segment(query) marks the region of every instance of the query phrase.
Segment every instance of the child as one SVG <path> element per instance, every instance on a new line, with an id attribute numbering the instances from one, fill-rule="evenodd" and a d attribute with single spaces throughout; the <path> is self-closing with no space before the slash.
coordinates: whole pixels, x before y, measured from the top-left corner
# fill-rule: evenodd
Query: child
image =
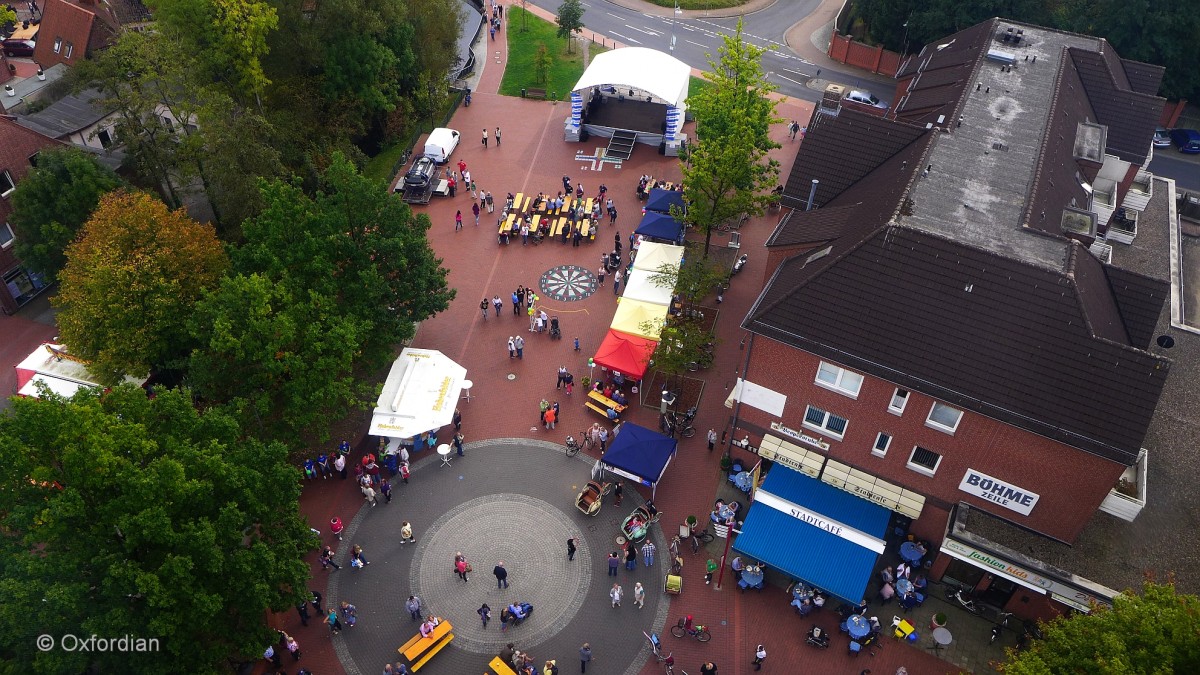
<path id="1" fill-rule="evenodd" d="M 400 463 L 400 475 L 404 484 L 408 484 L 409 480 L 410 473 L 409 464 L 406 460 Z"/>
<path id="2" fill-rule="evenodd" d="M 574 341 L 574 351 L 579 353 L 580 349 L 580 345 L 579 338 L 575 336 Z"/>

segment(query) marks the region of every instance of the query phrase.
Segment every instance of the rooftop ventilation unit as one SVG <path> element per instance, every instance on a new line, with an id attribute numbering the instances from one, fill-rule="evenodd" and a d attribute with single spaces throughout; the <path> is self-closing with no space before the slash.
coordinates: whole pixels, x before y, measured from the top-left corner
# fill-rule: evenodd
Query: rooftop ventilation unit
<path id="1" fill-rule="evenodd" d="M 1017 59 L 1015 55 L 1011 53 L 995 49 L 990 49 L 987 53 L 987 59 L 1007 65 L 1014 65 Z"/>

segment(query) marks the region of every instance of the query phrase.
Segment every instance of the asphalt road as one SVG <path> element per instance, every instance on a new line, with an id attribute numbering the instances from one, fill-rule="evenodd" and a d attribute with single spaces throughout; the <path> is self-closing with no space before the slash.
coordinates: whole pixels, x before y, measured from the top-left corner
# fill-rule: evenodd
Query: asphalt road
<path id="1" fill-rule="evenodd" d="M 1172 147 L 1156 148 L 1154 158 L 1149 167 L 1150 172 L 1161 177 L 1175 179 L 1177 188 L 1200 192 L 1200 155 L 1183 155 Z"/>
<path id="2" fill-rule="evenodd" d="M 737 24 L 737 17 L 717 18 L 703 17 L 673 20 L 669 17 L 649 15 L 601 0 L 584 1 L 584 36 L 595 33 L 613 38 L 625 44 L 667 51 L 688 65 L 703 70 L 709 70 L 707 54 L 715 54 L 722 41 L 722 35 L 732 35 Z M 762 65 L 770 81 L 778 86 L 779 92 L 788 96 L 815 102 L 821 98 L 821 90 L 807 88 L 806 83 L 815 78 L 849 84 L 853 87 L 872 90 L 871 84 L 852 69 L 841 71 L 822 69 L 798 56 L 783 43 L 784 31 L 817 8 L 821 0 L 802 0 L 798 3 L 777 2 L 761 10 L 743 17 L 743 37 L 746 42 L 769 50 L 763 57 Z M 557 13 L 559 0 L 531 0 L 533 4 L 552 13 Z M 877 96 L 890 92 L 873 91 Z"/>

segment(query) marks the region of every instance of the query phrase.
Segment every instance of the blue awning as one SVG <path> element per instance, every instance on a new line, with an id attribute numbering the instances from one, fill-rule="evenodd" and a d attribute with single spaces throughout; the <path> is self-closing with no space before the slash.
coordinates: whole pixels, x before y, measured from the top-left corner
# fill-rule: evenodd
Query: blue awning
<path id="1" fill-rule="evenodd" d="M 664 213 L 669 213 L 672 205 L 685 209 L 685 204 L 682 191 L 674 190 L 667 190 L 659 188 L 653 188 L 649 193 L 645 207 L 647 211 L 654 211 Z"/>
<path id="2" fill-rule="evenodd" d="M 887 509 L 784 467 L 776 466 L 768 474 L 732 548 L 747 557 L 753 558 L 855 605 L 864 598 L 865 590 L 879 556 L 875 548 L 880 548 L 891 516 Z M 776 508 L 782 500 L 808 513 L 794 515 Z"/>

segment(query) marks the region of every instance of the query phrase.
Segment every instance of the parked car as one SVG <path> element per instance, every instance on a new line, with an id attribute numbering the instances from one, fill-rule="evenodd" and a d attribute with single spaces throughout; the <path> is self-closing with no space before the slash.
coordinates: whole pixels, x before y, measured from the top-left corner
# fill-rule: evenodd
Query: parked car
<path id="1" fill-rule="evenodd" d="M 854 102 L 874 107 L 886 109 L 888 104 L 882 102 L 876 97 L 870 93 L 865 91 L 852 90 L 846 95 L 846 99 Z"/>
<path id="2" fill-rule="evenodd" d="M 1170 132 L 1170 138 L 1180 152 L 1188 154 L 1200 154 L 1200 131 L 1192 129 L 1175 129 Z"/>
<path id="3" fill-rule="evenodd" d="M 405 186 L 415 186 L 419 187 L 428 185 L 432 181 L 436 174 L 437 170 L 437 166 L 434 160 L 430 157 L 422 156 L 417 159 L 406 174 L 404 180 Z"/>
<path id="4" fill-rule="evenodd" d="M 1154 134 L 1153 141 L 1153 147 L 1169 147 L 1172 143 L 1169 130 L 1162 127 L 1157 127 Z"/>
<path id="5" fill-rule="evenodd" d="M 11 57 L 30 57 L 34 55 L 35 42 L 27 39 L 10 39 L 3 40 L 2 47 L 4 54 Z"/>

